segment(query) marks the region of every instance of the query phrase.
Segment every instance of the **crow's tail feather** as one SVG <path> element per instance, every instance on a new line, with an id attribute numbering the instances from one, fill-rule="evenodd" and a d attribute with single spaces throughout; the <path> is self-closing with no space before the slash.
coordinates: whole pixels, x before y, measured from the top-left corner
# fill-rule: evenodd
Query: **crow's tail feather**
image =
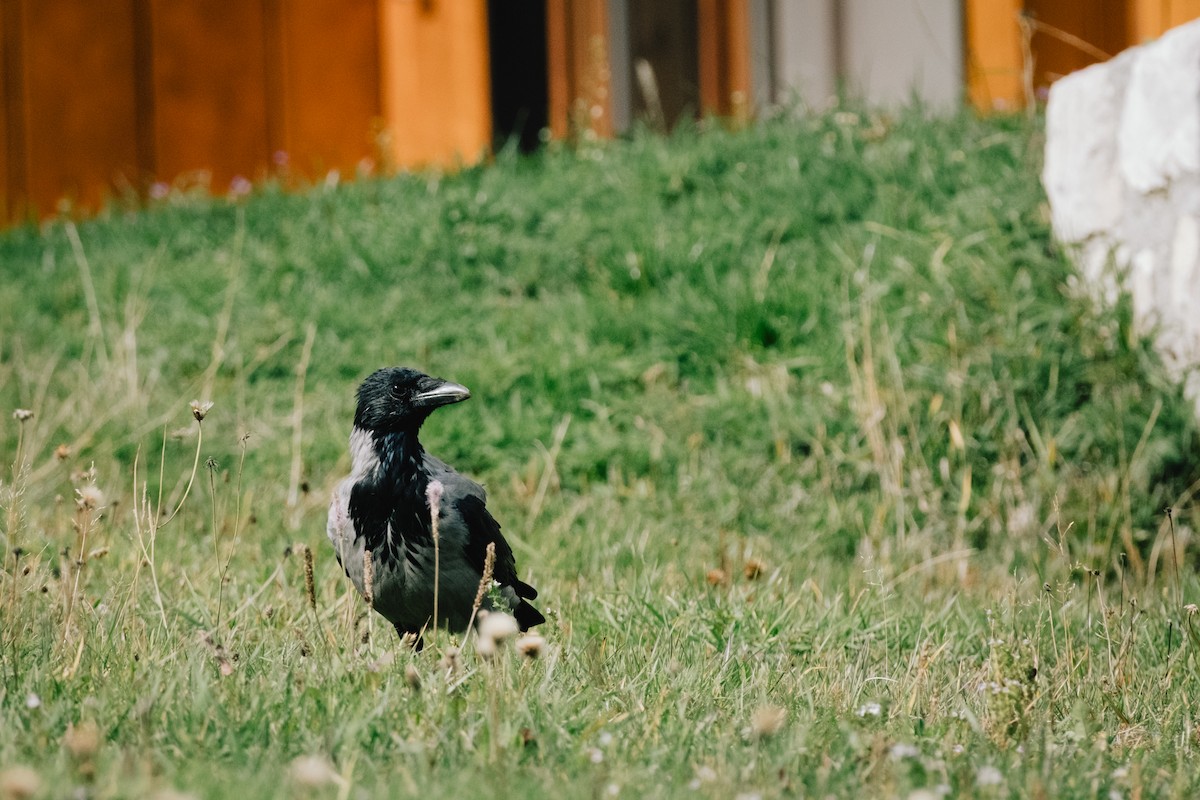
<path id="1" fill-rule="evenodd" d="M 513 609 L 513 615 L 522 631 L 525 631 L 532 627 L 542 624 L 546 621 L 544 616 L 534 607 L 523 600 Z"/>

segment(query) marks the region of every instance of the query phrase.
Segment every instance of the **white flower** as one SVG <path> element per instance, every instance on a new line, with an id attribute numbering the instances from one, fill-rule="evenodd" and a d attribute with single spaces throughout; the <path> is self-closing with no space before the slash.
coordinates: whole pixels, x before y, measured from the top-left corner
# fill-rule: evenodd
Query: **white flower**
<path id="1" fill-rule="evenodd" d="M 898 742 L 891 747 L 890 754 L 893 758 L 899 760 L 907 758 L 917 758 L 920 754 L 920 749 L 910 743 Z"/>
<path id="2" fill-rule="evenodd" d="M 881 705 L 877 702 L 868 702 L 859 707 L 856 711 L 856 715 L 862 718 L 869 716 L 877 717 L 881 715 L 882 709 Z"/>
<path id="3" fill-rule="evenodd" d="M 996 767 L 988 765 L 982 767 L 977 771 L 976 778 L 976 785 L 983 787 L 1000 785 L 1003 781 L 1003 775 Z"/>
<path id="4" fill-rule="evenodd" d="M 28 709 L 38 709 L 42 704 L 40 697 L 37 694 L 30 692 L 25 699 L 25 704 Z"/>

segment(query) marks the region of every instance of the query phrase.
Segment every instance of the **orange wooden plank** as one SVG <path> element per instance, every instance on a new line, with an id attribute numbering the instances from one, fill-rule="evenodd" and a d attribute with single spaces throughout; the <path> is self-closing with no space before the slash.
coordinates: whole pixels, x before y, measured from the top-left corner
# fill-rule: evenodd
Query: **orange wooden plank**
<path id="1" fill-rule="evenodd" d="M 213 192 L 225 192 L 234 176 L 253 177 L 268 164 L 270 153 L 267 112 L 264 15 L 263 3 L 229 3 L 222 0 L 152 0 L 155 139 L 159 176 L 169 181 L 185 173 L 210 172 Z"/>
<path id="2" fill-rule="evenodd" d="M 1189 22 L 1196 19 L 1200 18 L 1200 0 L 1168 0 L 1168 13 L 1164 30 Z"/>
<path id="3" fill-rule="evenodd" d="M 24 44 L 26 143 L 30 198 L 45 212 L 52 210 L 60 197 L 70 197 L 86 207 L 95 207 L 118 183 L 138 181 L 132 0 L 95 0 L 83 4 L 70 0 L 26 0 L 24 7 Z"/>
<path id="4" fill-rule="evenodd" d="M 969 98 L 975 107 L 982 110 L 1016 109 L 1023 103 L 1022 56 L 1021 31 L 1017 20 L 1022 8 L 1022 0 L 965 0 L 966 68 Z"/>
<path id="5" fill-rule="evenodd" d="M 287 156 L 291 168 L 312 177 L 334 168 L 351 173 L 362 160 L 377 156 L 374 130 L 381 112 L 379 72 L 379 23 L 376 0 L 281 0 L 281 120 L 272 122 L 272 131 L 279 130 L 270 145 Z"/>
<path id="6" fill-rule="evenodd" d="M 1200 0 L 1129 0 L 1128 14 L 1129 44 L 1134 45 L 1143 43 L 1156 38 L 1172 27 L 1200 18 Z"/>
<path id="7" fill-rule="evenodd" d="M 449 2 L 398 0 L 380 0 L 380 50 L 382 110 L 391 141 L 390 152 L 397 165 L 406 167 L 433 164 L 449 165 L 474 162 L 487 152 L 491 138 L 490 90 L 487 42 L 487 10 L 485 0 L 456 0 Z"/>

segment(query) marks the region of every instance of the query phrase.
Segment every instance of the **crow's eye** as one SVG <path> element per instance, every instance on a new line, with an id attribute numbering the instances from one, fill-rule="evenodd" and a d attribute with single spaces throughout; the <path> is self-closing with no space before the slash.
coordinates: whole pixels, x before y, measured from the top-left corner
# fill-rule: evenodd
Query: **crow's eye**
<path id="1" fill-rule="evenodd" d="M 390 389 L 390 391 L 393 397 L 400 398 L 402 395 L 402 390 L 400 384 L 393 384 Z"/>

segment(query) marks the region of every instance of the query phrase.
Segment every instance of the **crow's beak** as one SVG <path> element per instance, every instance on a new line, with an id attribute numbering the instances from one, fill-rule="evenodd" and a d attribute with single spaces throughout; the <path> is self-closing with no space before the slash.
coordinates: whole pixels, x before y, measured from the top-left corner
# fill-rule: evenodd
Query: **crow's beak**
<path id="1" fill-rule="evenodd" d="M 415 395 L 413 399 L 420 406 L 434 408 L 463 401 L 470 397 L 470 392 L 465 386 L 444 380 L 439 385 Z"/>

